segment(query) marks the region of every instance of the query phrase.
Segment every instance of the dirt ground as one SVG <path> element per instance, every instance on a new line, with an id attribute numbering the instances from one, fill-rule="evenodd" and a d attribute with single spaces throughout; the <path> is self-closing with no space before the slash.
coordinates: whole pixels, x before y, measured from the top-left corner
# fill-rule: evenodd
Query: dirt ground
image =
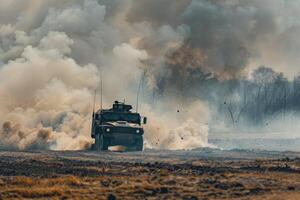
<path id="1" fill-rule="evenodd" d="M 109 152 L 105 153 L 83 152 L 56 152 L 50 151 L 36 152 L 0 151 L 0 199 L 186 199 L 273 199 L 300 199 L 300 154 L 289 152 L 282 153 L 276 152 L 226 151 L 203 149 L 204 150 L 171 152 L 165 151 L 148 151 L 141 153 L 115 153 Z"/>

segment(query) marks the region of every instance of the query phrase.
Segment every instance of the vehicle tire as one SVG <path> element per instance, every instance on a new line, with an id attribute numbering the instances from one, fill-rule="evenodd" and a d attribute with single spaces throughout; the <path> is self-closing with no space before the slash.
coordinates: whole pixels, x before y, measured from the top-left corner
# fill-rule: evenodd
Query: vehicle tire
<path id="1" fill-rule="evenodd" d="M 141 136 L 137 138 L 136 141 L 136 145 L 135 143 L 136 147 L 136 149 L 135 147 L 136 151 L 143 151 L 143 137 Z"/>
<path id="2" fill-rule="evenodd" d="M 102 138 L 102 134 L 97 134 L 95 138 L 94 150 L 95 149 L 97 151 L 101 151 L 102 150 L 103 142 Z"/>
<path id="3" fill-rule="evenodd" d="M 106 140 L 103 134 L 101 134 L 100 137 L 100 142 L 99 140 L 100 143 L 99 148 L 100 146 L 100 151 L 107 151 L 108 149 L 108 143 L 107 138 Z"/>

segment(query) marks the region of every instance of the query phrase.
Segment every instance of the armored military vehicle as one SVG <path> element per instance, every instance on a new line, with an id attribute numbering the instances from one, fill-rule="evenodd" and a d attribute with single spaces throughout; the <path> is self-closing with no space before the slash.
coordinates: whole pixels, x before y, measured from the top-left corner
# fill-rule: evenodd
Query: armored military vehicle
<path id="1" fill-rule="evenodd" d="M 143 138 L 144 130 L 142 126 L 142 121 L 144 125 L 148 122 L 146 117 L 142 118 L 139 113 L 132 112 L 132 106 L 128 105 L 123 102 L 115 101 L 111 109 L 101 109 L 94 113 L 93 114 L 92 127 L 91 136 L 95 139 L 95 143 L 92 145 L 92 149 L 99 151 L 106 151 L 110 147 L 116 146 L 120 146 L 124 147 L 126 151 L 143 151 Z"/>

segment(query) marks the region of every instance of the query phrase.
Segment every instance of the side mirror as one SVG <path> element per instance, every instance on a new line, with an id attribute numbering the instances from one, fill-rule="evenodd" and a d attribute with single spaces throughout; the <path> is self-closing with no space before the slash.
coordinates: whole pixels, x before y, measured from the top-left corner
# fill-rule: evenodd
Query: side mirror
<path id="1" fill-rule="evenodd" d="M 147 117 L 144 117 L 143 120 L 143 124 L 147 124 Z"/>

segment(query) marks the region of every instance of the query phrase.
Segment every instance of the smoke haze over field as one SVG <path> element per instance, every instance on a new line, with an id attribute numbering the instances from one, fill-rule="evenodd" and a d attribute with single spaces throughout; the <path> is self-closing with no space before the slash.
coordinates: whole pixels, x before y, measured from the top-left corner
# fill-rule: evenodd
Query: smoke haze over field
<path id="1" fill-rule="evenodd" d="M 210 129 L 230 130 L 243 128 L 252 129 L 277 121 L 281 117 L 297 116 L 300 84 L 299 72 L 300 28 L 300 1 L 272 0 L 226 0 L 222 1 L 208 0 L 109 0 L 57 0 L 29 1 L 3 0 L 0 7 L 0 122 L 3 126 L 0 132 L 1 145 L 6 148 L 29 149 L 80 149 L 88 147 L 90 142 L 91 115 L 94 91 L 99 89 L 101 71 L 103 75 L 104 91 L 104 106 L 109 107 L 113 100 L 125 98 L 127 103 L 134 104 L 139 81 L 143 75 L 141 98 L 143 103 L 140 111 L 150 118 L 145 137 L 148 147 L 172 149 L 194 148 L 208 146 L 207 136 Z"/>

